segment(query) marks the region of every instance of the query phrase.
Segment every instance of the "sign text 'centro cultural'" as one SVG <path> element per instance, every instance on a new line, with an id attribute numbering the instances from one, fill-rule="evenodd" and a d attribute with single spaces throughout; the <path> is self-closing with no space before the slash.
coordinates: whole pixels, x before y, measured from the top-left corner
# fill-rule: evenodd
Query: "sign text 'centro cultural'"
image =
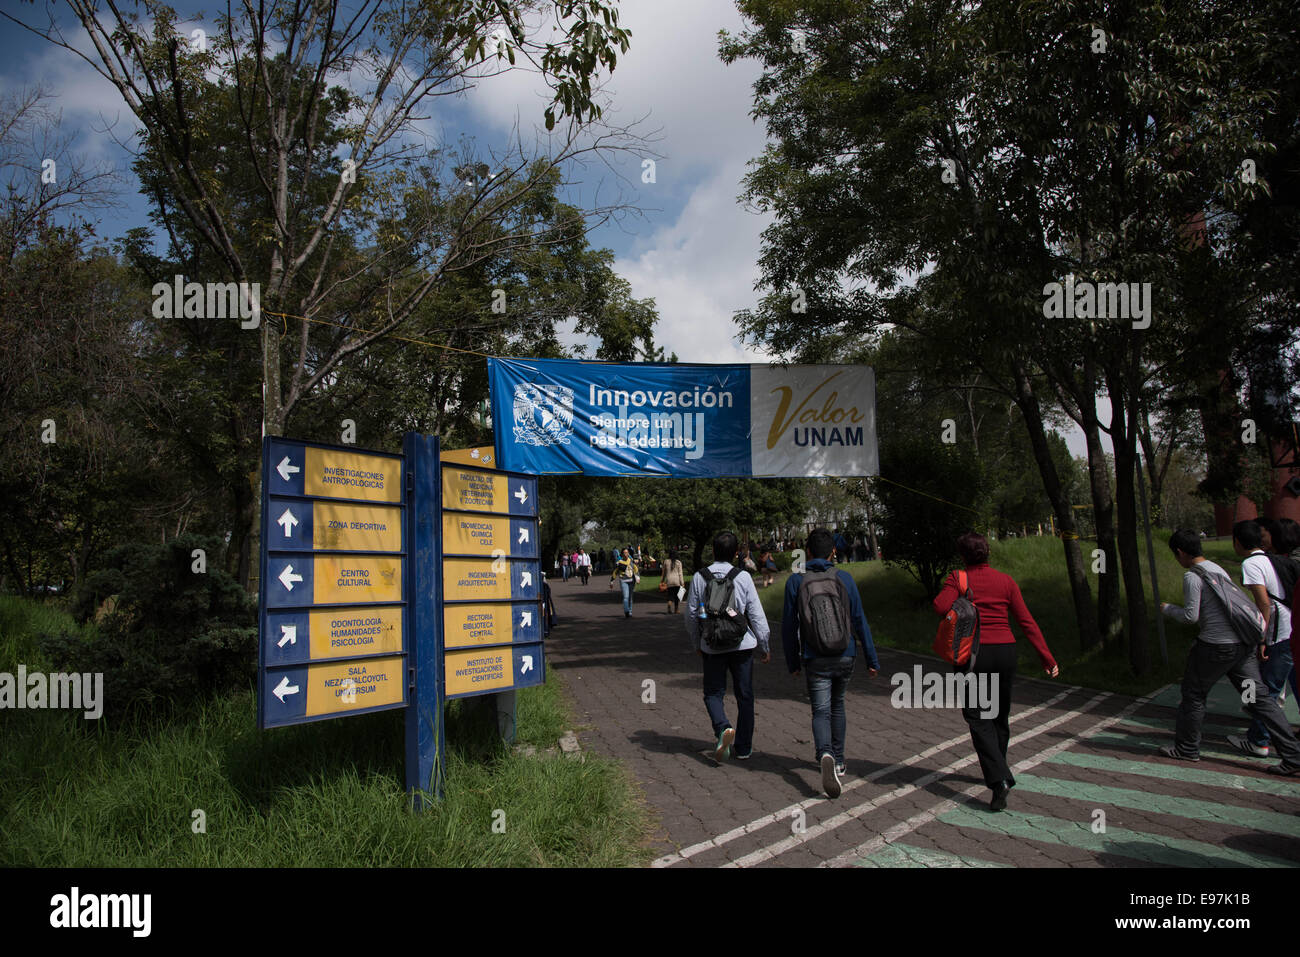
<path id="1" fill-rule="evenodd" d="M 682 477 L 765 476 L 861 476 L 878 474 L 874 372 L 866 366 L 622 364 L 568 360 L 488 359 L 499 468 L 538 474 L 659 475 Z"/>

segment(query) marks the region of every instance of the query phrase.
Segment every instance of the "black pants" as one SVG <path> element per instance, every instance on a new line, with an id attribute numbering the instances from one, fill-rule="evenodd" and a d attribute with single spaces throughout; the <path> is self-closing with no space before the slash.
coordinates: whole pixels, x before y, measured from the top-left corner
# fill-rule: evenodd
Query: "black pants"
<path id="1" fill-rule="evenodd" d="M 977 679 L 981 681 L 997 679 L 997 713 L 993 718 L 982 717 L 979 707 L 962 708 L 962 713 L 970 728 L 972 741 L 978 756 L 985 784 L 991 788 L 1002 780 L 1014 785 L 1014 779 L 1006 758 L 1009 736 L 1009 721 L 1012 687 L 1017 665 L 1017 647 L 1015 643 L 983 645 L 978 649 L 974 674 L 991 676 Z"/>
<path id="2" fill-rule="evenodd" d="M 1182 687 L 1182 695 L 1178 711 L 1175 734 L 1176 746 L 1180 753 L 1190 756 L 1198 755 L 1207 697 L 1214 684 L 1225 675 L 1240 696 L 1249 685 L 1252 689 L 1253 703 L 1243 703 L 1243 709 L 1268 730 L 1270 743 L 1287 765 L 1300 765 L 1300 744 L 1293 735 L 1284 713 L 1262 679 L 1254 649 L 1245 645 L 1210 644 L 1197 640 L 1189 651 Z"/>

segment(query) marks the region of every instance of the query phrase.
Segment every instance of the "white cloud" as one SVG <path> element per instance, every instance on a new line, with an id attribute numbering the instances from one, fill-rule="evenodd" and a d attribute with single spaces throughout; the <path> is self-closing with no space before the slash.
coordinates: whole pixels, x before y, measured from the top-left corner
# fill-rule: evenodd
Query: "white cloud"
<path id="1" fill-rule="evenodd" d="M 737 309 L 755 306 L 760 234 L 769 219 L 745 211 L 735 200 L 744 161 L 736 157 L 696 188 L 676 221 L 655 231 L 639 254 L 616 261 L 615 270 L 629 280 L 636 298 L 654 297 L 660 318 L 655 342 L 687 362 L 742 362 L 765 361 L 769 355 L 740 344 L 732 316 Z"/>

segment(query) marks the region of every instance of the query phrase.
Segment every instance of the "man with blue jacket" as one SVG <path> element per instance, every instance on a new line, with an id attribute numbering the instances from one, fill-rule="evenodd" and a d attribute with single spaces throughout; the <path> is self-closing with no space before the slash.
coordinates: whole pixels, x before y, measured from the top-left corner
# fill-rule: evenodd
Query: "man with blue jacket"
<path id="1" fill-rule="evenodd" d="M 782 629 L 782 638 L 788 669 L 795 677 L 803 670 L 811 702 L 814 741 L 825 793 L 833 799 L 841 794 L 841 776 L 845 773 L 846 691 L 855 664 L 856 644 L 860 644 L 867 660 L 869 677 L 879 673 L 879 663 L 855 582 L 847 571 L 832 569 L 831 559 L 835 549 L 833 534 L 823 528 L 810 533 L 806 546 L 808 557 L 805 572 L 792 574 L 786 583 Z"/>

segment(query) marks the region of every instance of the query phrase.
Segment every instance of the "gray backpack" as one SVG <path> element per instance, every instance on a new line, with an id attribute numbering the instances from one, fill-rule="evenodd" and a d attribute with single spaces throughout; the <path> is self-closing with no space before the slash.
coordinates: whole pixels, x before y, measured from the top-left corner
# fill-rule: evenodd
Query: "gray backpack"
<path id="1" fill-rule="evenodd" d="M 844 655 L 851 640 L 848 600 L 843 584 L 835 569 L 805 572 L 797 592 L 797 603 L 800 635 L 806 649 L 816 657 L 839 657 Z"/>
<path id="2" fill-rule="evenodd" d="M 1226 609 L 1229 623 L 1239 640 L 1253 648 L 1262 642 L 1264 637 L 1264 619 L 1255 604 L 1226 576 L 1213 574 L 1200 568 L 1199 562 L 1190 568 L 1201 580 L 1204 587 L 1214 594 Z"/>

